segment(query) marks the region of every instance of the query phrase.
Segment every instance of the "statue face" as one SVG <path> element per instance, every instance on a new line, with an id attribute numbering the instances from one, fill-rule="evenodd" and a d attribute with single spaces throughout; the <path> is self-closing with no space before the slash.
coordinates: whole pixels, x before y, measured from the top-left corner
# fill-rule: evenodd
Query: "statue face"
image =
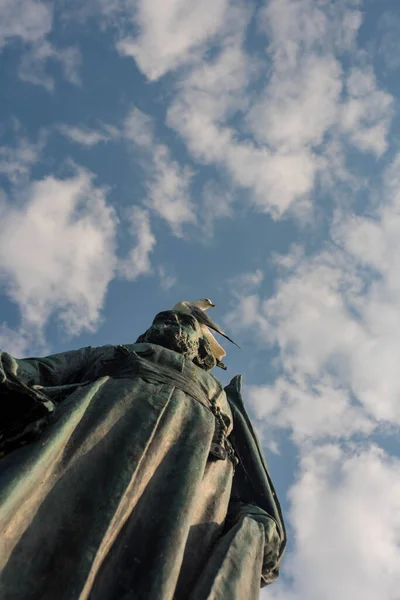
<path id="1" fill-rule="evenodd" d="M 198 338 L 201 334 L 201 329 L 197 320 L 191 315 L 173 311 L 164 311 L 157 314 L 153 321 L 153 327 L 171 328 L 173 330 L 179 329 L 184 331 L 188 336 L 192 336 L 195 334 Z"/>
<path id="2" fill-rule="evenodd" d="M 182 354 L 188 359 L 192 360 L 200 367 L 208 370 L 214 367 L 216 362 L 208 342 L 203 336 L 202 330 L 198 322 L 193 316 L 176 311 L 169 310 L 158 313 L 154 319 L 152 325 L 143 335 L 138 338 L 137 342 L 145 342 L 159 345 Z"/>
<path id="3" fill-rule="evenodd" d="M 140 341 L 160 345 L 180 353 L 184 354 L 186 358 L 192 359 L 197 355 L 199 347 L 199 341 L 202 337 L 202 332 L 199 324 L 195 318 L 190 315 L 174 311 L 163 311 L 154 318 L 152 326 L 141 336 Z"/>

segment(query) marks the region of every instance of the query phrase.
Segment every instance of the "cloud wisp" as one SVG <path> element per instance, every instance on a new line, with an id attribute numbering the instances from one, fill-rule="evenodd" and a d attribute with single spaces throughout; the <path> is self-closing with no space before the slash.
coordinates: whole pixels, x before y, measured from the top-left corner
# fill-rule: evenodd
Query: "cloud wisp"
<path id="1" fill-rule="evenodd" d="M 266 591 L 261 597 L 276 600 L 322 600 L 352 599 L 359 595 L 368 600 L 379 598 L 394 600 L 398 597 L 398 587 L 400 580 L 400 520 L 400 461 L 396 458 L 388 456 L 382 449 L 374 445 L 343 449 L 336 445 L 327 444 L 305 453 L 300 462 L 297 480 L 290 492 L 291 506 L 290 519 L 294 534 L 294 547 L 288 556 L 285 568 L 287 580 L 292 579 L 292 585 L 282 582 Z"/>
<path id="2" fill-rule="evenodd" d="M 50 5 L 39 0 L 2 0 L 0 8 L 1 15 L 0 24 L 0 52 L 8 42 L 9 43 L 16 39 L 20 39 L 26 43 L 37 43 L 45 38 L 52 28 L 52 11 Z"/>
<path id="3" fill-rule="evenodd" d="M 152 273 L 152 268 L 150 260 L 150 255 L 156 244 L 156 239 L 151 230 L 149 211 L 138 206 L 134 206 L 128 211 L 128 218 L 130 222 L 130 235 L 135 239 L 135 244 L 126 257 L 120 260 L 118 266 L 119 274 L 126 280 L 133 281 L 141 275 Z"/>
<path id="4" fill-rule="evenodd" d="M 134 107 L 127 116 L 123 125 L 122 136 L 132 144 L 134 151 L 138 154 L 146 173 L 146 196 L 144 200 L 145 205 L 156 215 L 166 221 L 170 227 L 174 235 L 181 236 L 183 231 L 182 227 L 186 224 L 192 224 L 196 222 L 195 208 L 191 198 L 190 189 L 192 177 L 192 171 L 187 167 L 182 166 L 172 158 L 169 148 L 156 139 L 153 121 L 150 117 L 138 109 Z"/>
<path id="5" fill-rule="evenodd" d="M 81 55 L 78 46 L 70 46 L 62 48 L 57 47 L 49 41 L 48 37 L 53 28 L 53 8 L 52 4 L 38 0 L 2 0 L 0 7 L 0 54 L 7 44 L 14 44 L 19 42 L 22 49 L 21 59 L 18 74 L 21 80 L 28 83 L 45 87 L 47 91 L 54 92 L 54 79 L 48 72 L 47 68 L 49 61 L 57 62 L 61 67 L 65 79 L 71 84 L 80 85 L 79 69 L 81 62 Z"/>
<path id="6" fill-rule="evenodd" d="M 70 335 L 76 335 L 85 330 L 93 331 L 98 325 L 107 287 L 114 276 L 116 217 L 112 208 L 107 205 L 105 189 L 94 187 L 92 174 L 79 168 L 74 175 L 66 179 L 58 179 L 52 176 L 28 185 L 25 191 L 26 200 L 22 206 L 12 206 L 9 202 L 1 205 L 0 270 L 7 295 L 20 308 L 22 327 L 35 332 L 41 339 L 51 315 L 56 317 Z"/>
<path id="7" fill-rule="evenodd" d="M 234 4 L 228 0 L 204 0 L 200 3 L 190 0 L 166 0 L 161 4 L 156 0 L 139 0 L 132 13 L 131 17 L 133 28 L 140 32 L 134 37 L 130 35 L 124 36 L 118 43 L 117 48 L 122 55 L 133 57 L 140 68 L 150 80 L 155 80 L 168 72 L 202 57 L 205 52 L 210 41 L 219 31 L 227 17 L 228 9 Z"/>
<path id="8" fill-rule="evenodd" d="M 119 132 L 117 129 L 110 126 L 104 126 L 103 128 L 95 129 L 91 129 L 87 127 L 82 127 L 75 125 L 59 124 L 56 129 L 65 137 L 74 143 L 81 145 L 89 149 L 102 142 L 106 142 L 119 137 Z"/>

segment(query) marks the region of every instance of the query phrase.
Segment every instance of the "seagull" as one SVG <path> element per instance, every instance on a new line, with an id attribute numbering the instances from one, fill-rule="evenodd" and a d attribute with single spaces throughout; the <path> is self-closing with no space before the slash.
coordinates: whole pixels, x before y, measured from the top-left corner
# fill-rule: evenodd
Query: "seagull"
<path id="1" fill-rule="evenodd" d="M 212 329 L 227 339 L 236 346 L 240 348 L 235 342 L 224 333 L 222 329 L 209 318 L 205 312 L 208 308 L 216 306 L 207 298 L 203 298 L 195 301 L 182 301 L 174 305 L 173 310 L 187 314 L 191 314 L 199 323 L 205 336 L 210 343 L 212 352 L 213 352 L 218 364 L 226 354 L 225 350 L 222 348 L 209 329 Z M 222 368 L 225 368 L 222 362 Z"/>

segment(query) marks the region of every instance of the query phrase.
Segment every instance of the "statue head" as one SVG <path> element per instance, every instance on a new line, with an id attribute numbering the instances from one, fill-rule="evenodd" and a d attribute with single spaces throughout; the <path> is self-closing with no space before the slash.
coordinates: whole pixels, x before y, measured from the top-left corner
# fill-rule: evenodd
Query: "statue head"
<path id="1" fill-rule="evenodd" d="M 183 313 L 178 311 L 169 310 L 158 313 L 154 319 L 151 327 L 135 341 L 139 343 L 145 342 L 159 345 L 184 355 L 187 359 L 191 360 L 200 367 L 206 370 L 212 369 L 216 364 L 216 360 L 211 350 L 210 344 L 204 336 L 201 328 L 198 322 L 192 315 Z"/>

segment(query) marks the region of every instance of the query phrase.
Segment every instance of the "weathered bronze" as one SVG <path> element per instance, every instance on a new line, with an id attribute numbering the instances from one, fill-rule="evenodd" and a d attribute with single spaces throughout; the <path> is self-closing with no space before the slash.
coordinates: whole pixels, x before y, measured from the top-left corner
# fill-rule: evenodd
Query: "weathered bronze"
<path id="1" fill-rule="evenodd" d="M 169 310 L 156 316 L 152 327 L 132 345 L 91 347 L 40 358 L 16 359 L 4 352 L 0 354 L 0 599 L 5 600 L 253 600 L 259 598 L 259 588 L 276 580 L 287 540 L 280 508 L 262 453 L 241 398 L 241 377 L 237 375 L 225 389 L 209 371 L 216 362 L 195 318 Z"/>

